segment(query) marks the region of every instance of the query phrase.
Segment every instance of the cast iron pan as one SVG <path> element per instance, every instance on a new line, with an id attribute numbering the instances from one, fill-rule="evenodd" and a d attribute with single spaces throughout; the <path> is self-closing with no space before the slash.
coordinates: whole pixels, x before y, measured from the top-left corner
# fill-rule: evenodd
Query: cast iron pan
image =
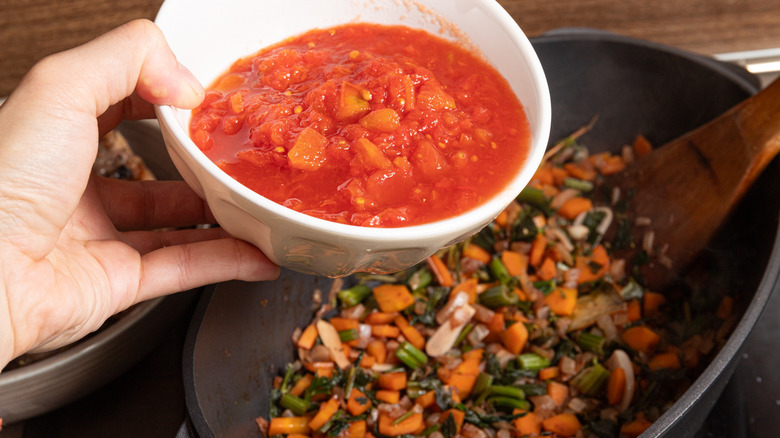
<path id="1" fill-rule="evenodd" d="M 615 150 L 641 133 L 658 145 L 700 125 L 757 91 L 757 81 L 743 71 L 712 60 L 654 44 L 602 32 L 585 30 L 569 30 L 550 33 L 533 41 L 546 72 L 552 95 L 553 117 L 551 140 L 565 137 L 598 115 L 597 124 L 581 140 L 594 150 Z M 332 281 L 284 271 L 280 280 L 272 283 L 249 284 L 236 282 L 217 285 L 205 294 L 193 320 L 184 355 L 184 373 L 187 404 L 193 433 L 201 437 L 260 437 L 254 418 L 267 414 L 267 396 L 272 380 L 294 356 L 290 336 L 295 327 L 302 326 L 312 317 L 312 292 L 319 287 L 325 296 Z M 737 282 L 723 287 L 734 287 L 741 291 L 739 307 L 743 317 L 724 347 L 703 374 L 675 405 L 642 436 L 694 437 L 736 366 L 743 342 L 754 325 L 776 283 L 780 257 L 773 249 L 777 247 L 777 221 L 780 199 L 766 181 L 776 181 L 780 168 L 776 159 L 745 199 L 727 226 L 707 251 L 719 257 Z"/>

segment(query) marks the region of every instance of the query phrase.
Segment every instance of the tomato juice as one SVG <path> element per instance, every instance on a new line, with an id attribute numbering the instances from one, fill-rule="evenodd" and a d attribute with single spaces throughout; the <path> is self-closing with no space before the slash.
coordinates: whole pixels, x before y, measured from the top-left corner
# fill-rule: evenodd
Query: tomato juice
<path id="1" fill-rule="evenodd" d="M 506 186 L 522 166 L 530 146 L 530 131 L 524 110 L 506 80 L 483 59 L 456 44 L 422 31 L 406 27 L 358 23 L 307 32 L 239 60 L 208 89 L 203 103 L 191 114 L 190 135 L 199 148 L 227 174 L 265 197 L 290 208 L 323 219 L 360 226 L 395 227 L 422 224 L 458 215 L 483 203 Z"/>

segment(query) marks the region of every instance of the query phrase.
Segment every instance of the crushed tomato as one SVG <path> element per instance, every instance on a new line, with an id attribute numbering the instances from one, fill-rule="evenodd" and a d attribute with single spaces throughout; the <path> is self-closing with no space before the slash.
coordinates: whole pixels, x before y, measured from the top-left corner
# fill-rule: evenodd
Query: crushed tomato
<path id="1" fill-rule="evenodd" d="M 520 168 L 527 154 L 530 137 L 525 111 L 502 75 L 476 55 L 449 41 L 406 27 L 359 23 L 310 31 L 235 62 L 207 91 L 205 101 L 193 112 L 189 130 L 195 143 L 219 167 L 247 187 L 284 206 L 323 219 L 360 226 L 393 227 L 421 224 L 447 218 L 476 207 L 504 188 Z"/>

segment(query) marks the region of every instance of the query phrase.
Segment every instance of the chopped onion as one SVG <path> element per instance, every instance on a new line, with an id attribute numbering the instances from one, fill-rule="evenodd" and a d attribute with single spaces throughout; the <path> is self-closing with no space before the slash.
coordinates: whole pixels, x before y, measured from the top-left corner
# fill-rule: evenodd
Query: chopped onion
<path id="1" fill-rule="evenodd" d="M 620 349 L 616 349 L 605 363 L 610 370 L 613 370 L 619 367 L 622 368 L 625 374 L 626 382 L 621 400 L 617 407 L 621 412 L 628 408 L 633 398 L 635 389 L 635 379 L 633 367 L 631 360 L 626 352 Z"/>

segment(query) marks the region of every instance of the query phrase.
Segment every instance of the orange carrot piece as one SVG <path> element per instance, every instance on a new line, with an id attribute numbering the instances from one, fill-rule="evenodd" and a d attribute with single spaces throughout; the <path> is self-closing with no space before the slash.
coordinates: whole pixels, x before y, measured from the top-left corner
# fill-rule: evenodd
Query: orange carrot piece
<path id="1" fill-rule="evenodd" d="M 597 174 L 594 170 L 590 161 L 583 161 L 579 163 L 568 163 L 564 164 L 563 168 L 573 177 L 578 179 L 590 181 L 594 180 Z"/>
<path id="2" fill-rule="evenodd" d="M 537 169 L 532 179 L 537 181 L 541 184 L 546 185 L 554 185 L 554 176 L 553 171 L 555 168 L 551 163 L 545 163 Z"/>
<path id="3" fill-rule="evenodd" d="M 490 263 L 491 259 L 491 254 L 479 246 L 471 243 L 464 247 L 462 254 L 464 257 L 468 257 L 472 259 L 477 260 L 485 264 Z"/>
<path id="4" fill-rule="evenodd" d="M 556 366 L 552 366 L 550 367 L 544 368 L 540 370 L 538 376 L 540 380 L 544 381 L 556 378 L 560 375 L 560 369 Z"/>
<path id="5" fill-rule="evenodd" d="M 398 403 L 400 399 L 400 391 L 396 390 L 376 390 L 375 396 L 377 400 L 382 401 L 386 403 L 393 404 Z"/>
<path id="6" fill-rule="evenodd" d="M 573 197 L 565 202 L 559 209 L 557 213 L 566 219 L 573 220 L 580 214 L 593 208 L 593 204 L 590 199 L 582 197 Z"/>
<path id="7" fill-rule="evenodd" d="M 537 274 L 542 281 L 548 281 L 556 277 L 557 271 L 555 262 L 551 257 L 546 257 L 542 263 L 537 271 Z"/>
<path id="8" fill-rule="evenodd" d="M 386 414 L 380 413 L 379 418 L 379 432 L 383 435 L 390 436 L 414 434 L 422 427 L 424 427 L 424 421 L 422 413 L 414 413 L 402 421 L 395 423 L 396 420 Z"/>
<path id="9" fill-rule="evenodd" d="M 727 295 L 722 298 L 720 303 L 716 312 L 717 317 L 724 320 L 730 317 L 733 311 L 734 299 Z"/>
<path id="10" fill-rule="evenodd" d="M 337 331 L 341 331 L 353 329 L 359 329 L 359 320 L 352 318 L 332 317 L 329 321 Z"/>
<path id="11" fill-rule="evenodd" d="M 376 337 L 380 337 L 397 338 L 400 334 L 400 329 L 394 325 L 384 324 L 377 324 L 371 326 L 371 331 L 372 335 Z"/>
<path id="12" fill-rule="evenodd" d="M 366 352 L 370 355 L 374 357 L 377 363 L 385 363 L 387 359 L 387 348 L 384 342 L 377 340 L 369 342 L 366 348 Z"/>
<path id="13" fill-rule="evenodd" d="M 622 400 L 624 393 L 626 382 L 626 377 L 624 369 L 620 367 L 616 367 L 611 373 L 607 386 L 607 396 L 608 402 L 612 405 L 618 405 Z"/>
<path id="14" fill-rule="evenodd" d="M 653 371 L 666 368 L 673 369 L 679 369 L 681 365 L 678 353 L 674 352 L 665 352 L 657 354 L 650 358 L 647 365 L 649 369 Z"/>
<path id="15" fill-rule="evenodd" d="M 542 426 L 544 430 L 563 436 L 573 436 L 582 428 L 581 424 L 575 415 L 571 413 L 563 413 L 548 418 L 542 421 Z"/>
<path id="16" fill-rule="evenodd" d="M 466 292 L 469 296 L 469 304 L 472 304 L 477 301 L 478 293 L 478 288 L 479 284 L 477 278 L 470 278 L 454 286 L 451 290 L 449 295 L 450 299 L 456 296 L 461 292 Z"/>
<path id="17" fill-rule="evenodd" d="M 527 272 L 529 261 L 529 257 L 530 256 L 513 251 L 502 251 L 501 260 L 507 269 L 510 275 L 515 276 L 519 276 Z M 544 247 L 546 247 L 546 241 L 541 248 L 540 258 L 543 253 Z"/>
<path id="18" fill-rule="evenodd" d="M 320 405 L 320 407 L 317 413 L 308 423 L 309 427 L 313 430 L 319 429 L 328 422 L 339 409 L 339 402 L 338 398 L 334 396 L 324 403 Z"/>
<path id="19" fill-rule="evenodd" d="M 376 363 L 376 359 L 372 356 L 369 354 L 364 354 L 362 358 L 360 363 L 359 366 L 363 368 L 370 368 Z"/>
<path id="20" fill-rule="evenodd" d="M 657 315 L 658 311 L 660 307 L 665 301 L 665 295 L 658 293 L 649 291 L 645 291 L 643 298 L 643 312 L 644 316 L 650 318 Z"/>
<path id="21" fill-rule="evenodd" d="M 528 340 L 529 334 L 525 325 L 521 322 L 516 322 L 502 331 L 500 335 L 501 340 L 507 350 L 517 356 L 524 348 Z"/>
<path id="22" fill-rule="evenodd" d="M 630 322 L 634 322 L 640 320 L 642 316 L 641 306 L 639 300 L 632 300 L 627 302 L 627 317 Z"/>
<path id="23" fill-rule="evenodd" d="M 385 284 L 377 286 L 373 289 L 373 293 L 381 310 L 387 313 L 398 312 L 414 304 L 414 298 L 405 285 L 395 284 Z"/>
<path id="24" fill-rule="evenodd" d="M 548 295 L 546 296 L 544 300 L 554 314 L 562 316 L 570 316 L 573 314 L 576 307 L 578 297 L 578 293 L 576 289 L 568 288 L 557 288 Z"/>
<path id="25" fill-rule="evenodd" d="M 354 421 L 350 423 L 348 428 L 345 430 L 341 436 L 344 438 L 365 438 L 367 430 L 367 425 L 365 420 L 360 420 L 358 421 Z"/>
<path id="26" fill-rule="evenodd" d="M 307 434 L 299 434 L 293 433 L 295 434 L 289 434 L 288 433 L 287 438 L 308 438 L 311 436 Z"/>
<path id="27" fill-rule="evenodd" d="M 380 374 L 378 378 L 377 383 L 381 388 L 392 390 L 401 390 L 406 388 L 407 382 L 406 372 L 400 371 L 402 372 L 392 372 L 388 373 Z"/>
<path id="28" fill-rule="evenodd" d="M 370 325 L 383 324 L 389 324 L 393 322 L 398 315 L 397 312 L 388 313 L 380 312 L 371 312 L 364 318 L 363 322 Z"/>
<path id="29" fill-rule="evenodd" d="M 304 368 L 311 372 L 315 373 L 322 369 L 331 370 L 334 368 L 335 364 L 329 361 L 327 362 L 310 362 L 304 363 Z"/>
<path id="30" fill-rule="evenodd" d="M 372 402 L 364 393 L 357 389 L 353 388 L 347 400 L 347 409 L 353 416 L 357 416 L 362 414 L 372 406 Z"/>
<path id="31" fill-rule="evenodd" d="M 499 312 L 495 312 L 491 321 L 487 325 L 487 327 L 491 333 L 499 334 L 504 331 L 505 327 L 505 318 L 503 314 Z"/>
<path id="32" fill-rule="evenodd" d="M 640 412 L 633 421 L 624 424 L 621 428 L 621 434 L 631 438 L 635 438 L 642 434 L 646 430 L 651 426 L 651 422 L 644 418 L 644 414 Z"/>
<path id="33" fill-rule="evenodd" d="M 553 178 L 553 182 L 556 187 L 559 187 L 563 185 L 565 178 L 569 177 L 570 173 L 566 169 L 556 166 L 551 169 L 552 176 Z"/>
<path id="34" fill-rule="evenodd" d="M 475 361 L 477 365 L 481 362 L 484 356 L 485 348 L 475 348 L 466 352 L 461 355 L 463 361 Z"/>
<path id="35" fill-rule="evenodd" d="M 532 266 L 537 267 L 541 264 L 543 255 L 546 250 L 547 245 L 547 241 L 546 237 L 542 233 L 538 233 L 534 239 L 531 246 L 528 263 Z"/>
<path id="36" fill-rule="evenodd" d="M 569 395 L 568 385 L 555 381 L 549 381 L 547 384 L 547 390 L 548 394 L 555 404 L 558 407 L 562 406 L 565 402 Z"/>
<path id="37" fill-rule="evenodd" d="M 625 330 L 621 336 L 625 343 L 634 350 L 648 354 L 652 352 L 657 346 L 660 341 L 660 336 L 646 326 L 641 325 L 631 327 Z"/>
<path id="38" fill-rule="evenodd" d="M 271 419 L 268 431 L 269 436 L 277 435 L 302 434 L 306 435 L 310 433 L 311 429 L 309 423 L 309 419 L 306 417 L 277 417 Z"/>
<path id="39" fill-rule="evenodd" d="M 426 259 L 427 265 L 431 270 L 440 285 L 446 287 L 451 287 L 454 283 L 452 275 L 442 259 L 435 255 L 432 255 Z"/>
<path id="40" fill-rule="evenodd" d="M 408 342 L 409 342 L 416 348 L 421 350 L 424 349 L 425 343 L 425 338 L 414 326 L 410 325 L 406 318 L 404 316 L 398 315 L 394 320 L 395 325 L 399 328 L 401 332 Z"/>
<path id="41" fill-rule="evenodd" d="M 652 152 L 653 148 L 651 143 L 647 139 L 647 138 L 641 135 L 637 135 L 633 143 L 633 151 L 637 158 L 642 157 Z"/>
<path id="42" fill-rule="evenodd" d="M 291 395 L 299 396 L 309 387 L 311 383 L 314 379 L 314 375 L 306 373 L 301 379 L 299 379 L 296 383 L 290 390 Z"/>
<path id="43" fill-rule="evenodd" d="M 603 175 L 610 175 L 618 173 L 624 170 L 626 166 L 626 164 L 622 157 L 618 155 L 608 156 L 608 158 L 602 162 L 598 168 L 599 172 Z"/>
<path id="44" fill-rule="evenodd" d="M 423 408 L 427 408 L 431 406 L 435 403 L 435 391 L 431 390 L 420 396 L 415 399 L 414 402 L 419 405 Z"/>
<path id="45" fill-rule="evenodd" d="M 456 433 L 460 433 L 460 431 L 465 419 L 465 412 L 458 409 L 449 409 L 441 413 L 439 420 L 440 425 L 445 422 L 450 417 L 452 417 L 456 426 Z"/>
<path id="46" fill-rule="evenodd" d="M 535 412 L 527 412 L 525 415 L 514 420 L 514 425 L 520 436 L 533 435 L 537 435 L 541 434 L 542 428 L 542 419 Z"/>
<path id="47" fill-rule="evenodd" d="M 315 324 L 311 324 L 306 327 L 299 338 L 297 344 L 298 348 L 311 349 L 314 345 L 318 337 L 318 333 Z"/>

